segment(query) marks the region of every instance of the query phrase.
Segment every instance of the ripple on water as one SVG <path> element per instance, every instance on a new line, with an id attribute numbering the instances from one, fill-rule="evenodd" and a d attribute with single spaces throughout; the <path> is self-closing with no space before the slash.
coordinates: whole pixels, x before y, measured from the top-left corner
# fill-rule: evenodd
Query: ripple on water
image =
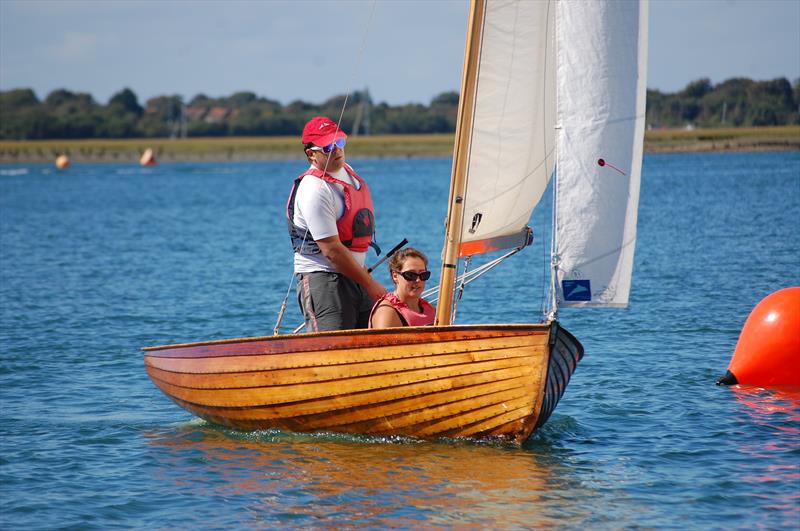
<path id="1" fill-rule="evenodd" d="M 164 396 L 145 375 L 141 346 L 269 334 L 288 288 L 291 262 L 282 214 L 288 181 L 297 173 L 297 163 L 171 163 L 144 170 L 120 164 L 74 166 L 69 173 L 55 175 L 48 165 L 0 168 L 0 404 L 0 485 L 4 522 L 10 528 L 336 528 L 344 526 L 372 528 L 744 528 L 793 529 L 798 519 L 800 398 L 791 391 L 716 387 L 713 382 L 726 370 L 741 327 L 753 306 L 780 283 L 800 284 L 797 253 L 800 248 L 800 154 L 765 154 L 649 156 L 645 159 L 631 306 L 623 311 L 562 311 L 562 323 L 582 341 L 587 352 L 552 418 L 520 449 L 497 443 L 261 431 L 241 434 L 195 419 Z M 384 246 L 406 237 L 427 253 L 437 276 L 450 163 L 447 159 L 355 162 L 368 175 L 379 214 L 379 239 Z M 539 235 L 548 234 L 549 202 L 534 213 L 535 245 L 468 287 L 458 311 L 458 320 L 498 322 L 538 321 L 549 254 Z M 300 321 L 292 289 L 284 329 Z"/>

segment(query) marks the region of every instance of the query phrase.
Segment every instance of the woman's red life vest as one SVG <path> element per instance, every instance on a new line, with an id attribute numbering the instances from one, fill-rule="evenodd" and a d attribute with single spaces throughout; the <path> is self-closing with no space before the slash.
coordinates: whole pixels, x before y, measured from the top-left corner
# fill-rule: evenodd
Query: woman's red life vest
<path id="1" fill-rule="evenodd" d="M 420 297 L 419 304 L 422 310 L 421 313 L 413 310 L 394 294 L 390 292 L 385 295 L 375 303 L 371 311 L 369 319 L 369 328 L 372 328 L 372 318 L 379 305 L 385 301 L 389 303 L 399 316 L 403 326 L 424 326 L 433 325 L 435 318 L 435 310 L 433 306 L 425 300 Z"/>
<path id="2" fill-rule="evenodd" d="M 344 213 L 336 222 L 339 237 L 342 243 L 354 252 L 366 252 L 370 245 L 375 246 L 373 242 L 375 230 L 374 209 L 369 189 L 365 182 L 361 179 L 349 165 L 345 164 L 344 168 L 350 176 L 360 183 L 359 189 L 346 182 L 337 179 L 317 168 L 309 169 L 295 179 L 287 204 L 286 212 L 290 237 L 295 251 L 302 254 L 317 254 L 321 252 L 318 246 L 310 237 L 306 237 L 306 231 L 299 228 L 293 222 L 296 192 L 300 182 L 304 177 L 311 175 L 329 183 L 342 185 L 344 192 Z"/>

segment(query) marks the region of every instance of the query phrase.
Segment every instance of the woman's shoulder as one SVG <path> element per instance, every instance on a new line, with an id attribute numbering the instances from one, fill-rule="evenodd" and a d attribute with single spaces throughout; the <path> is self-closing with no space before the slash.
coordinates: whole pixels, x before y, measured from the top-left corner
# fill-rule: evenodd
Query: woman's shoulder
<path id="1" fill-rule="evenodd" d="M 403 324 L 401 317 L 396 308 L 384 298 L 377 303 L 372 311 L 370 322 L 380 325 L 377 327 L 387 327 L 402 326 Z"/>
<path id="2" fill-rule="evenodd" d="M 375 308 L 375 311 L 387 311 L 384 309 L 389 309 L 394 310 L 394 306 L 388 301 L 384 299 L 384 300 L 379 301 Z"/>
<path id="3" fill-rule="evenodd" d="M 396 308 L 403 308 L 408 306 L 393 292 L 389 292 L 384 295 L 382 300 L 382 304 L 384 302 Z"/>

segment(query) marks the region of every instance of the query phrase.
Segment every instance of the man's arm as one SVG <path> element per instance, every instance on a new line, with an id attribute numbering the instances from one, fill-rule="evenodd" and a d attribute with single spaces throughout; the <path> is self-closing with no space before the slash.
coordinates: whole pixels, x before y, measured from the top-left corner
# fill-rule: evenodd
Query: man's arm
<path id="1" fill-rule="evenodd" d="M 349 250 L 341 242 L 337 234 L 316 241 L 324 256 L 335 266 L 336 270 L 362 286 L 373 300 L 377 300 L 387 293 L 387 290 L 368 273 L 365 267 L 361 266 L 353 257 Z"/>

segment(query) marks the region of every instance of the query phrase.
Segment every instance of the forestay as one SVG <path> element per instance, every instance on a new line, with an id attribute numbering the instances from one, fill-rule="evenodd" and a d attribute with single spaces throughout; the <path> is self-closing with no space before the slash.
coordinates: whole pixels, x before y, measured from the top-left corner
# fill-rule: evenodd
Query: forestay
<path id="1" fill-rule="evenodd" d="M 647 2 L 583 2 L 561 1 L 556 3 L 557 89 L 557 150 L 556 215 L 554 265 L 556 272 L 555 286 L 558 306 L 626 306 L 629 295 L 635 242 L 645 111 L 647 42 Z"/>

